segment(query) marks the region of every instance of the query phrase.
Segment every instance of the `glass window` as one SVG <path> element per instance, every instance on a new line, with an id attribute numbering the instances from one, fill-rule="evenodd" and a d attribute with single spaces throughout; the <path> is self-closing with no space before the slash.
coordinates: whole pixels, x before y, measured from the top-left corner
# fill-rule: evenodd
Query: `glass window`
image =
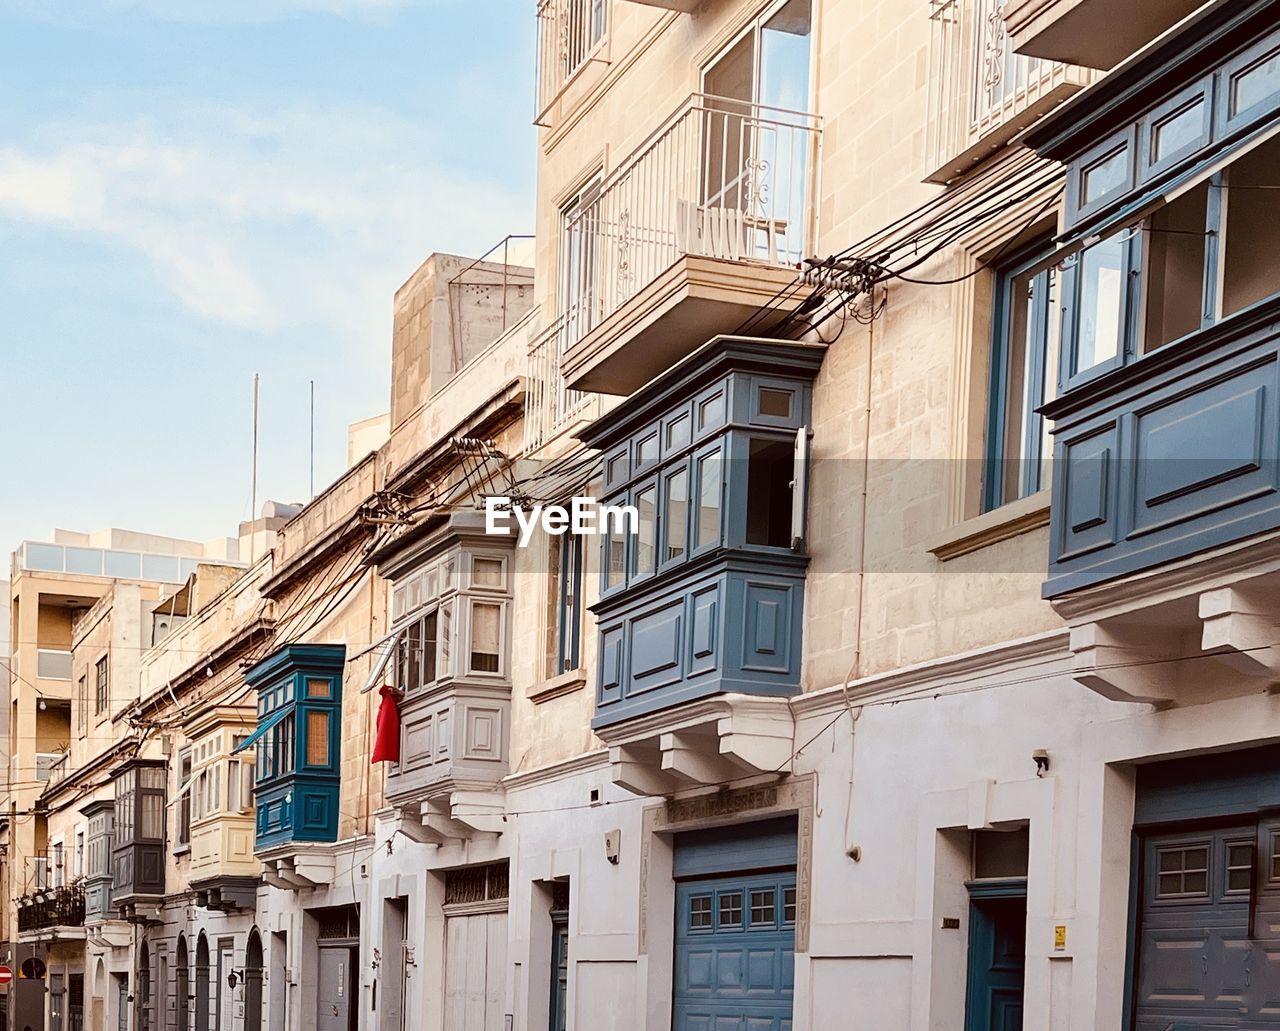
<path id="1" fill-rule="evenodd" d="M 1273 97 L 1280 89 L 1280 51 L 1273 51 L 1232 77 L 1230 89 L 1230 109 L 1232 118 L 1249 108 Z"/>
<path id="2" fill-rule="evenodd" d="M 1202 321 L 1207 206 L 1209 187 L 1206 183 L 1159 209 L 1146 224 L 1144 237 L 1146 294 L 1143 351 L 1151 351 L 1200 328 Z"/>
<path id="3" fill-rule="evenodd" d="M 1201 136 L 1204 123 L 1205 98 L 1201 97 L 1157 121 L 1151 126 L 1150 163 L 1155 164 L 1197 143 Z"/>
<path id="4" fill-rule="evenodd" d="M 708 454 L 699 459 L 697 464 L 698 508 L 695 537 L 695 548 L 719 542 L 720 537 L 721 482 L 722 476 L 721 470 L 722 462 L 720 452 L 716 451 Z"/>
<path id="5" fill-rule="evenodd" d="M 636 454 L 636 470 L 653 464 L 658 459 L 658 439 L 656 435 L 651 435 L 641 440 L 637 445 Z"/>
<path id="6" fill-rule="evenodd" d="M 694 895 L 689 897 L 689 928 L 694 929 L 706 929 L 712 927 L 712 897 L 708 895 Z"/>
<path id="7" fill-rule="evenodd" d="M 1278 180 L 1276 170 L 1280 165 L 1280 137 L 1268 141 L 1241 157 L 1230 166 L 1227 173 L 1227 213 L 1224 237 L 1219 252 L 1226 251 L 1222 279 L 1222 312 L 1231 314 L 1273 295 L 1280 287 L 1275 271 L 1275 255 L 1280 236 L 1280 205 L 1276 204 Z"/>
<path id="8" fill-rule="evenodd" d="M 750 922 L 752 926 L 765 925 L 772 926 L 776 920 L 776 891 L 772 888 L 760 890 L 750 890 Z"/>
<path id="9" fill-rule="evenodd" d="M 306 762 L 308 766 L 318 767 L 328 766 L 330 758 L 329 736 L 330 730 L 330 713 L 325 710 L 307 710 L 305 728 L 306 736 Z"/>
<path id="10" fill-rule="evenodd" d="M 718 899 L 719 909 L 719 917 L 718 924 L 720 928 L 741 927 L 743 919 L 743 897 L 741 892 L 729 892 L 720 894 Z"/>
<path id="11" fill-rule="evenodd" d="M 1081 184 L 1081 207 L 1086 206 L 1111 193 L 1127 185 L 1128 161 L 1128 147 L 1124 146 L 1107 155 L 1083 170 Z"/>
<path id="12" fill-rule="evenodd" d="M 606 586 L 611 588 L 621 584 L 625 577 L 625 546 L 626 530 L 622 520 L 610 518 L 605 543 L 606 554 L 605 558 Z"/>
<path id="13" fill-rule="evenodd" d="M 107 707 L 108 701 L 108 667 L 107 656 L 102 656 L 95 665 L 95 715 L 103 713 Z"/>
<path id="14" fill-rule="evenodd" d="M 332 698 L 332 682 L 326 678 L 308 678 L 306 682 L 305 696 L 309 698 Z"/>
<path id="15" fill-rule="evenodd" d="M 439 610 L 440 618 L 440 641 L 439 650 L 441 667 L 440 674 L 446 676 L 451 675 L 453 671 L 452 660 L 452 650 L 453 638 L 452 634 L 453 614 L 453 602 L 442 605 Z"/>
<path id="16" fill-rule="evenodd" d="M 421 619 L 421 632 L 422 666 L 421 683 L 426 684 L 434 683 L 437 678 L 438 618 L 438 611 L 432 611 Z"/>
<path id="17" fill-rule="evenodd" d="M 163 836 L 163 822 L 164 800 L 162 792 L 144 791 L 141 796 L 141 819 L 139 837 L 143 840 L 161 840 Z"/>
<path id="18" fill-rule="evenodd" d="M 583 537 L 578 534 L 551 538 L 551 575 L 554 585 L 552 595 L 555 607 L 551 620 L 552 638 L 550 653 L 552 657 L 550 674 L 554 676 L 579 667 L 582 605 L 581 589 L 583 570 Z"/>
<path id="19" fill-rule="evenodd" d="M 473 672 L 490 673 L 499 673 L 500 667 L 501 621 L 502 609 L 499 604 L 483 602 L 471 602 L 471 645 L 470 668 Z"/>
<path id="20" fill-rule="evenodd" d="M 655 564 L 655 546 L 657 493 L 656 488 L 650 487 L 636 493 L 636 507 L 638 515 L 638 522 L 634 555 L 634 573 L 641 574 L 652 572 Z"/>
<path id="21" fill-rule="evenodd" d="M 1035 411 L 1055 395 L 1060 320 L 1056 317 L 1058 282 L 1057 268 L 1037 268 L 1034 262 L 1043 261 L 1052 249 L 1048 239 L 1025 256 L 996 272 L 990 386 L 990 410 L 983 506 L 988 510 L 1032 494 L 1047 485 L 1048 461 L 1052 453 L 1048 422 Z"/>
<path id="22" fill-rule="evenodd" d="M 689 486 L 687 469 L 681 469 L 665 478 L 664 514 L 665 518 L 665 539 L 664 562 L 671 562 L 684 556 L 687 546 L 689 507 Z"/>
<path id="23" fill-rule="evenodd" d="M 793 925 L 796 921 L 797 899 L 797 889 L 794 887 L 788 887 L 784 889 L 784 912 L 783 916 L 785 924 Z"/>
<path id="24" fill-rule="evenodd" d="M 718 426 L 724 422 L 725 416 L 725 394 L 721 391 L 699 403 L 698 408 L 698 423 L 700 431 Z"/>
<path id="25" fill-rule="evenodd" d="M 1104 240 L 1085 250 L 1079 258 L 1080 294 L 1078 317 L 1079 321 L 1073 375 L 1116 358 L 1120 352 L 1125 294 L 1126 252 L 1127 233 L 1121 233 Z"/>
<path id="26" fill-rule="evenodd" d="M 1182 847 L 1161 848 L 1158 854 L 1157 897 L 1164 898 L 1207 894 L 1209 849 L 1207 845 L 1198 844 Z"/>
<path id="27" fill-rule="evenodd" d="M 1250 891 L 1254 851 L 1252 843 L 1229 843 L 1226 847 L 1226 881 L 1225 890 L 1230 893 Z"/>
<path id="28" fill-rule="evenodd" d="M 690 420 L 687 414 L 673 420 L 667 425 L 666 434 L 666 445 L 669 452 L 685 447 L 690 442 Z"/>
<path id="29" fill-rule="evenodd" d="M 762 416 L 789 420 L 792 416 L 792 403 L 794 396 L 794 391 L 775 388 L 761 387 L 759 391 L 759 411 Z"/>

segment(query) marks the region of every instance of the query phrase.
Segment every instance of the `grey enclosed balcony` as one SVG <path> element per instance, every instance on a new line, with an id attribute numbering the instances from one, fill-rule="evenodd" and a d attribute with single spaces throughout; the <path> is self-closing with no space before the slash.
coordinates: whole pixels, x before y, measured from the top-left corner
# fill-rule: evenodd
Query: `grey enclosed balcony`
<path id="1" fill-rule="evenodd" d="M 564 224 L 563 304 L 568 339 L 561 367 L 571 389 L 629 394 L 717 334 L 734 332 L 763 307 L 771 306 L 777 318 L 800 303 L 807 292 L 796 286 L 797 267 L 812 251 L 820 120 L 813 114 L 724 97 L 694 93 L 597 186 L 586 191 Z M 748 331 L 764 335 L 770 326 L 757 323 Z"/>

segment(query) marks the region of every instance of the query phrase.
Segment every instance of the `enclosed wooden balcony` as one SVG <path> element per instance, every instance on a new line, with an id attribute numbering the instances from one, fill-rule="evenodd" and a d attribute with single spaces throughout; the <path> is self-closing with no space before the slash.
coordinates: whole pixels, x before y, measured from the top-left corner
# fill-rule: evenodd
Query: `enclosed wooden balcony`
<path id="1" fill-rule="evenodd" d="M 566 340 L 562 368 L 569 389 L 627 395 L 718 334 L 740 331 L 761 335 L 808 296 L 797 280 L 797 269 L 814 248 L 813 217 L 820 121 L 816 115 L 723 97 L 695 93 L 603 181 L 596 193 L 582 201 L 564 230 L 566 260 L 561 270 Z"/>

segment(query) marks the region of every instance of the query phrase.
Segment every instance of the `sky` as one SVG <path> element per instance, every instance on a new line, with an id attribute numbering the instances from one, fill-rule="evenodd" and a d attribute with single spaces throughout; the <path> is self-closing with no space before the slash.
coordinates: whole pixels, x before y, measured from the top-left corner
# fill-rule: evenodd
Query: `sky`
<path id="1" fill-rule="evenodd" d="M 532 0 L 0 0 L 0 438 L 5 469 L 0 485 L 0 555 L 57 527 L 85 530 L 116 526 L 194 539 L 230 536 L 251 511 L 252 376 L 261 374 L 258 500 L 306 501 L 309 497 L 309 382 L 316 383 L 316 491 L 344 471 L 347 424 L 389 408 L 392 294 L 431 251 L 480 254 L 507 234 L 532 232 L 535 137 L 531 124 L 535 20 Z"/>

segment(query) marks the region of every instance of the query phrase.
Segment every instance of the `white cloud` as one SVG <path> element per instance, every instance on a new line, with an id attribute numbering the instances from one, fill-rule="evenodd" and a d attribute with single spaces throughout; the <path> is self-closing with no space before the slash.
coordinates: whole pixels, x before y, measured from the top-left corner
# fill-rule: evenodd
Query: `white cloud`
<path id="1" fill-rule="evenodd" d="M 164 129 L 151 125 L 53 126 L 44 138 L 67 141 L 44 147 L 0 147 L 0 216 L 96 234 L 126 245 L 147 259 L 159 285 L 198 315 L 230 324 L 269 331 L 280 327 L 323 324 L 351 335 L 366 336 L 389 317 L 392 292 L 430 250 L 480 251 L 508 232 L 525 231 L 533 217 L 519 190 L 490 178 L 441 162 L 420 126 L 381 113 L 362 110 L 283 112 L 270 118 L 216 109 L 189 111 Z"/>

